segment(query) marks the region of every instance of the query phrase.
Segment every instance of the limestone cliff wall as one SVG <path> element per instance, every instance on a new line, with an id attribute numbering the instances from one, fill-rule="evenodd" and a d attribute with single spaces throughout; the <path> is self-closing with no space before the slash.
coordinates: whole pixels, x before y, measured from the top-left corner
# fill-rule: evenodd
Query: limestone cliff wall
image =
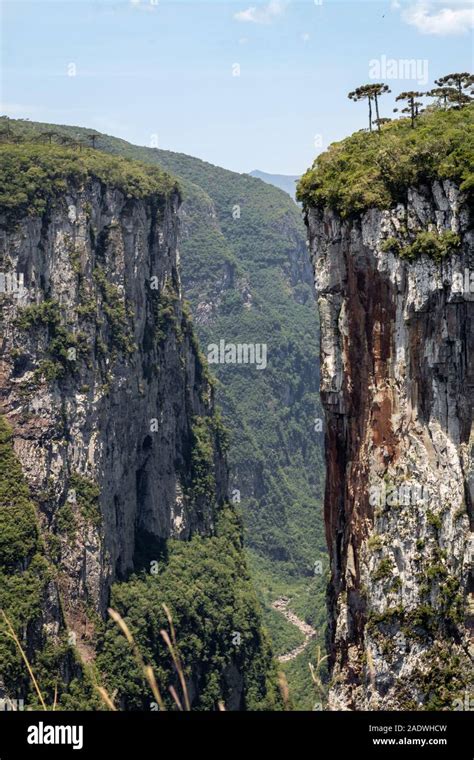
<path id="1" fill-rule="evenodd" d="M 326 532 L 331 559 L 331 579 L 329 589 L 329 645 L 332 673 L 330 709 L 454 709 L 472 693 L 472 607 L 473 445 L 472 406 L 474 391 L 474 232 L 468 203 L 454 184 L 447 181 L 409 190 L 406 203 L 389 210 L 374 209 L 345 221 L 330 209 L 307 209 L 307 220 L 321 322 L 321 394 L 325 409 L 327 478 L 325 505 Z M 424 254 L 411 261 L 399 255 L 420 231 L 453 232 L 460 236 L 461 248 L 438 262 Z"/>
<path id="2" fill-rule="evenodd" d="M 215 509 L 227 494 L 227 468 L 218 432 L 211 431 L 214 466 L 213 499 L 195 490 L 193 478 L 193 424 L 198 420 L 209 421 L 214 413 L 213 390 L 208 381 L 183 304 L 177 265 L 178 193 L 139 200 L 91 178 L 80 188 L 70 183 L 62 196 L 41 215 L 26 215 L 6 225 L 2 240 L 2 269 L 23 275 L 24 289 L 1 295 L 2 333 L 0 367 L 0 406 L 13 430 L 14 449 L 25 473 L 50 552 L 54 553 L 59 570 L 57 583 L 67 621 L 72 625 L 81 618 L 87 605 L 104 614 L 111 582 L 136 568 L 142 548 L 159 550 L 160 541 L 170 537 L 185 539 L 196 533 L 212 535 Z"/>

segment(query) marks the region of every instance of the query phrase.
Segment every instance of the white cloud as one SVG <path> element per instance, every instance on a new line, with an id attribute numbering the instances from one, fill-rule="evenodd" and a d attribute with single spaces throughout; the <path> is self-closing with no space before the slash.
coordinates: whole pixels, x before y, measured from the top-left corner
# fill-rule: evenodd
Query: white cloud
<path id="1" fill-rule="evenodd" d="M 153 12 L 157 8 L 159 4 L 159 0 L 130 0 L 131 9 L 149 12 Z"/>
<path id="2" fill-rule="evenodd" d="M 244 10 L 234 14 L 234 19 L 241 22 L 247 22 L 265 24 L 270 23 L 276 18 L 284 13 L 287 3 L 285 0 L 271 0 L 266 5 L 258 6 L 252 6 Z"/>
<path id="3" fill-rule="evenodd" d="M 467 33 L 474 25 L 474 11 L 471 3 L 461 2 L 450 0 L 447 5 L 442 7 L 428 0 L 418 0 L 402 10 L 402 18 L 408 24 L 415 27 L 424 34 L 443 36 L 448 35 L 457 35 Z"/>

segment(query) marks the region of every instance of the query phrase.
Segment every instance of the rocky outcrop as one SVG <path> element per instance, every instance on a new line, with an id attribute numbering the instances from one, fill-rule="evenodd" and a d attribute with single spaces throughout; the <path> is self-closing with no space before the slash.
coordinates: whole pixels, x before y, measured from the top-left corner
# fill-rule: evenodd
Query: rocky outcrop
<path id="1" fill-rule="evenodd" d="M 9 219 L 2 238 L 2 271 L 21 273 L 23 286 L 1 295 L 2 331 L 0 374 L 1 409 L 13 430 L 13 445 L 35 503 L 48 552 L 58 569 L 57 582 L 63 612 L 55 602 L 56 630 L 63 626 L 63 613 L 68 626 L 87 642 L 87 622 L 92 610 L 104 616 L 111 583 L 140 568 L 145 558 L 157 559 L 165 538 L 188 539 L 192 534 L 213 535 L 215 511 L 227 496 L 227 468 L 214 418 L 213 390 L 203 365 L 182 299 L 177 265 L 178 191 L 139 199 L 91 177 L 80 186 L 70 182 L 61 196 L 40 215 L 20 215 L 13 225 Z M 196 426 L 210 435 L 213 466 L 211 491 L 199 487 L 195 464 Z"/>
<path id="2" fill-rule="evenodd" d="M 327 477 L 325 503 L 326 531 L 331 560 L 331 579 L 329 589 L 329 647 L 332 675 L 329 709 L 457 709 L 472 692 L 472 604 L 473 446 L 472 405 L 474 394 L 474 232 L 468 202 L 454 183 L 446 181 L 408 190 L 407 202 L 388 210 L 372 209 L 344 220 L 330 208 L 307 208 L 307 222 L 321 321 L 321 395 L 325 409 Z M 435 240 L 449 240 L 452 250 L 435 261 L 428 253 L 427 239 L 419 233 L 430 233 Z M 416 240 L 418 256 L 405 257 Z"/>

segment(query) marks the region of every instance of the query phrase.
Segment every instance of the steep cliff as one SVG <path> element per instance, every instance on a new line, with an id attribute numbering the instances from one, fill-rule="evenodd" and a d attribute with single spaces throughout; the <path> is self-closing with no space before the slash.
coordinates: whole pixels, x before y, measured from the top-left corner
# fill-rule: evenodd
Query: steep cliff
<path id="1" fill-rule="evenodd" d="M 227 364 L 211 364 L 209 370 L 217 377 L 216 398 L 229 434 L 229 489 L 243 515 L 247 556 L 276 654 L 283 654 L 298 646 L 298 630 L 271 606 L 280 594 L 291 598 L 290 607 L 319 631 L 318 645 L 324 646 L 325 610 L 325 580 L 327 557 L 322 510 L 324 479 L 322 413 L 318 389 L 318 353 L 319 331 L 312 270 L 306 247 L 306 233 L 300 209 L 286 193 L 253 177 L 232 172 L 188 155 L 133 144 L 109 135 L 94 133 L 96 149 L 163 168 L 179 179 L 183 200 L 179 210 L 181 280 L 202 348 L 219 341 L 267 344 L 266 370 Z M 43 134 L 54 131 L 53 141 L 67 139 L 85 142 L 91 131 L 84 128 L 41 124 L 35 122 L 0 119 L 0 131 L 9 129 L 16 139 L 44 140 Z M 313 686 L 307 677 L 308 667 L 301 656 L 296 679 L 289 673 L 290 691 L 296 680 L 305 691 L 305 701 L 297 703 L 309 709 L 314 703 Z"/>
<path id="2" fill-rule="evenodd" d="M 194 705 L 205 695 L 210 710 L 219 698 L 238 710 L 265 698 L 270 655 L 262 636 L 242 554 L 240 529 L 227 502 L 227 469 L 222 425 L 214 406 L 214 390 L 183 303 L 177 261 L 179 191 L 174 181 L 162 171 L 92 151 L 33 145 L 2 147 L 3 166 L 2 271 L 8 286 L 1 296 L 2 322 L 1 380 L 3 463 L 18 471 L 17 483 L 10 477 L 2 496 L 3 550 L 1 571 L 7 579 L 1 602 L 20 634 L 24 646 L 38 669 L 45 649 L 63 646 L 66 632 L 71 649 L 56 660 L 63 693 L 74 674 L 81 681 L 80 665 L 97 659 L 106 682 L 118 692 L 118 703 L 124 707 L 146 707 L 141 674 L 117 672 L 113 637 L 104 621 L 113 583 L 113 600 L 158 668 L 165 683 L 174 679 L 168 653 L 149 638 L 150 615 L 161 630 L 166 624 L 161 602 L 166 601 L 179 622 L 183 641 L 190 629 L 211 648 L 207 659 L 197 655 L 188 641 L 186 666 Z M 8 662 L 2 673 L 3 690 L 16 698 L 30 690 L 10 642 L 3 640 Z M 214 589 L 213 610 L 203 604 L 197 620 L 173 586 L 180 572 L 180 582 L 188 586 L 202 574 L 200 593 Z M 225 599 L 232 609 L 221 629 L 204 634 L 208 620 Z M 220 588 L 206 566 L 208 553 L 223 563 Z M 254 688 L 251 677 L 241 670 L 254 666 L 261 688 Z M 33 591 L 31 567 L 36 561 L 42 568 Z M 18 541 L 18 553 L 10 551 L 12 536 Z M 220 647 L 226 650 L 219 660 L 211 657 Z M 24 595 L 23 607 L 15 598 L 15 591 Z M 146 592 L 147 605 L 137 613 Z M 240 632 L 239 648 L 231 643 Z M 29 497 L 29 519 L 23 519 Z M 123 685 L 123 675 L 136 684 Z M 21 549 L 29 536 L 31 547 Z M 17 488 L 25 502 L 18 503 Z"/>
<path id="3" fill-rule="evenodd" d="M 329 647 L 332 675 L 329 709 L 459 709 L 468 704 L 473 685 L 472 606 L 473 445 L 472 410 L 474 391 L 474 237 L 472 211 L 472 109 L 425 115 L 415 131 L 404 122 L 389 126 L 379 135 L 356 134 L 318 160 L 299 188 L 305 206 L 321 322 L 321 393 L 326 415 L 326 470 L 325 523 L 332 565 L 329 592 Z"/>

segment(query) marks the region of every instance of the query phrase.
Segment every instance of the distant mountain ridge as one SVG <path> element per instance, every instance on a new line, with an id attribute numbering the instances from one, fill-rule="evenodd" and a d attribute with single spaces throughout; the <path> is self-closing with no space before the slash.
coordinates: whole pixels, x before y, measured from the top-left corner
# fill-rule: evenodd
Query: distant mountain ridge
<path id="1" fill-rule="evenodd" d="M 252 177 L 257 178 L 282 190 L 290 195 L 295 201 L 296 185 L 300 178 L 300 175 L 287 175 L 267 173 L 259 170 L 254 170 L 249 173 Z"/>

